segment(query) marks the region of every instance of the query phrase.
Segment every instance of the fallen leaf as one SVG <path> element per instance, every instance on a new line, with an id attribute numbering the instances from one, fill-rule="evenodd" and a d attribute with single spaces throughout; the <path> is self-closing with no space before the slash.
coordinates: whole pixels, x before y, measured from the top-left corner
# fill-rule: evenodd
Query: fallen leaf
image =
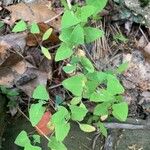
<path id="1" fill-rule="evenodd" d="M 52 128 L 50 128 L 52 129 L 48 128 L 48 124 L 50 121 L 52 115 L 50 111 L 46 111 L 48 112 L 45 112 L 38 124 L 35 126 L 37 132 L 41 135 L 44 135 L 42 134 L 47 135 L 48 135 L 52 133 L 53 132 Z"/>
<path id="2" fill-rule="evenodd" d="M 20 3 L 6 7 L 6 9 L 10 11 L 11 13 L 11 15 L 10 24 L 14 24 L 16 21 L 21 19 L 30 23 L 36 22 L 37 23 L 41 22 L 45 22 L 58 15 L 58 13 L 56 11 L 52 10 L 49 9 L 47 5 L 48 5 L 48 1 L 46 0 L 42 0 L 44 1 L 35 2 L 30 4 Z M 60 29 L 60 17 L 58 17 L 55 21 L 55 19 L 52 21 L 50 23 L 51 26 L 56 29 Z"/>

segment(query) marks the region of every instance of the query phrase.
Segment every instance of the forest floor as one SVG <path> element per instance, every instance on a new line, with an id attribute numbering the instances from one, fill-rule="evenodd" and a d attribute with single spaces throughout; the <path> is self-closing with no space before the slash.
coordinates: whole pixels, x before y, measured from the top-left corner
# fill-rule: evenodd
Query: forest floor
<path id="1" fill-rule="evenodd" d="M 128 0 L 110 0 L 104 11 L 101 13 L 102 19 L 95 22 L 91 22 L 92 26 L 105 30 L 105 36 L 90 45 L 85 45 L 84 47 L 90 60 L 94 63 L 96 69 L 104 71 L 113 69 L 117 67 L 125 61 L 129 61 L 129 66 L 126 72 L 119 76 L 119 78 L 125 88 L 125 92 L 124 96 L 129 105 L 129 114 L 128 119 L 125 123 L 116 122 L 116 120 L 105 122 L 109 130 L 109 134 L 106 139 L 96 134 L 85 134 L 78 130 L 75 124 L 72 124 L 73 128 L 69 136 L 66 140 L 69 150 L 86 150 L 90 149 L 97 150 L 101 149 L 108 150 L 150 150 L 150 68 L 150 25 L 149 21 L 145 21 L 146 18 L 150 18 L 150 14 L 146 11 L 150 6 L 148 3 L 147 6 L 141 7 L 139 1 L 137 6 L 144 10 L 146 14 L 144 14 L 139 11 L 137 12 L 133 7 L 129 9 Z M 20 131 L 25 128 L 31 132 L 33 131 L 26 119 L 23 119 L 22 112 L 26 113 L 29 103 L 32 102 L 31 98 L 32 92 L 38 84 L 42 84 L 46 85 L 53 100 L 58 96 L 65 98 L 65 91 L 61 88 L 60 84 L 65 75 L 62 72 L 62 67 L 63 63 L 54 63 L 53 58 L 52 60 L 48 60 L 41 54 L 39 44 L 41 41 L 42 34 L 51 26 L 54 30 L 53 37 L 47 40 L 44 44 L 48 47 L 53 57 L 60 44 L 58 36 L 60 31 L 60 21 L 63 10 L 59 2 L 54 0 L 50 1 L 45 4 L 45 1 L 39 2 L 33 0 L 33 3 L 26 3 L 29 1 L 5 1 L 2 3 L 0 1 L 0 80 L 0 84 L 8 87 L 11 89 L 18 89 L 21 91 L 21 95 L 17 96 L 14 103 L 14 100 L 6 98 L 1 91 L 0 98 L 0 141 L 2 146 L 1 150 L 9 150 L 11 146 L 11 150 L 18 150 L 14 143 L 15 138 Z M 39 23 L 41 34 L 34 36 L 32 34 L 24 32 L 22 33 L 12 33 L 12 28 L 17 20 L 21 19 L 26 20 L 30 22 L 34 21 Z M 47 150 L 46 149 L 43 145 L 43 150 Z M 78 2 L 83 4 L 83 1 Z"/>

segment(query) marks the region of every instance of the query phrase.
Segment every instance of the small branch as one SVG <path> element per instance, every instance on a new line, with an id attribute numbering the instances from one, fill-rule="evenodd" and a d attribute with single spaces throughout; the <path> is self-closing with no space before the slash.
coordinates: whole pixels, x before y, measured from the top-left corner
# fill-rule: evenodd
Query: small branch
<path id="1" fill-rule="evenodd" d="M 17 108 L 20 113 L 30 122 L 30 119 L 26 116 L 24 112 L 22 112 L 22 111 L 19 107 Z M 50 140 L 40 129 L 36 126 L 35 126 L 43 135 L 49 142 Z"/>
<path id="2" fill-rule="evenodd" d="M 62 10 L 59 14 L 50 19 L 45 21 L 44 23 L 48 23 L 52 21 L 57 18 L 63 14 L 63 12 Z"/>
<path id="3" fill-rule="evenodd" d="M 72 8 L 70 0 L 67 0 L 67 3 L 70 10 Z"/>
<path id="4" fill-rule="evenodd" d="M 132 124 L 120 123 L 104 123 L 104 125 L 106 128 L 113 129 L 135 129 L 133 130 L 140 129 L 144 129 L 145 127 L 145 125 L 136 125 Z"/>

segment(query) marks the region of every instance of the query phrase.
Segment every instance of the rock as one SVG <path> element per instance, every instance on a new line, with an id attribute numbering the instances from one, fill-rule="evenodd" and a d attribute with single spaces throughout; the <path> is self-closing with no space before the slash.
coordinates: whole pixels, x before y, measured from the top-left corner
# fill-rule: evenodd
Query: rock
<path id="1" fill-rule="evenodd" d="M 137 15 L 141 15 L 145 20 L 146 25 L 149 27 L 150 27 L 150 10 L 149 12 L 150 8 L 150 3 L 146 6 L 145 7 L 141 7 L 141 2 L 140 4 L 139 0 L 124 0 L 126 7 L 133 11 L 135 11 L 133 12 Z"/>

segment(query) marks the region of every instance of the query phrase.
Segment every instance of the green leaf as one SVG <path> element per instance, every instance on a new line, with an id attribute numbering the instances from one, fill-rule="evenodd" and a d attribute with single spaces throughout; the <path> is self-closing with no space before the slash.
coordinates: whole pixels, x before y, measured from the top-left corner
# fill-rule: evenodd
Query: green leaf
<path id="1" fill-rule="evenodd" d="M 102 89 L 101 91 L 95 92 L 91 95 L 90 100 L 90 101 L 97 102 L 103 102 L 110 101 L 114 100 L 114 96 L 110 95 L 112 94 L 107 91 L 108 90 Z"/>
<path id="2" fill-rule="evenodd" d="M 64 107 L 62 106 L 60 106 L 59 105 L 58 110 L 57 112 L 53 114 L 51 119 L 52 123 L 56 126 L 67 122 L 68 119 L 69 121 L 70 117 L 68 110 Z"/>
<path id="3" fill-rule="evenodd" d="M 125 121 L 127 119 L 128 113 L 128 104 L 125 102 L 121 102 L 123 103 L 115 104 L 112 106 L 113 111 L 112 112 L 112 113 L 114 117 L 121 121 Z"/>
<path id="4" fill-rule="evenodd" d="M 77 18 L 73 12 L 73 11 L 66 10 L 64 13 L 63 17 L 62 15 L 61 27 L 64 28 L 68 28 L 72 26 L 76 25 L 80 22 L 78 18 Z"/>
<path id="5" fill-rule="evenodd" d="M 83 97 L 75 97 L 70 101 L 71 105 L 76 105 L 80 103 L 82 98 Z"/>
<path id="6" fill-rule="evenodd" d="M 130 63 L 126 62 L 122 64 L 116 69 L 115 73 L 116 71 L 116 74 L 120 74 L 127 70 L 129 64 Z"/>
<path id="7" fill-rule="evenodd" d="M 93 73 L 94 71 L 95 70 L 93 65 L 89 59 L 85 57 L 81 57 L 80 60 L 82 65 L 89 73 Z"/>
<path id="8" fill-rule="evenodd" d="M 56 140 L 56 138 L 55 137 L 51 137 L 51 138 L 48 144 L 48 147 L 52 149 L 53 150 L 67 150 L 66 146 L 61 142 Z"/>
<path id="9" fill-rule="evenodd" d="M 118 33 L 114 36 L 113 37 L 115 41 L 120 41 L 125 43 L 129 40 L 121 33 Z"/>
<path id="10" fill-rule="evenodd" d="M 122 85 L 121 85 L 119 81 L 116 77 L 116 76 L 108 74 L 107 79 L 107 91 L 109 92 L 113 95 L 119 94 L 123 94 L 124 93 L 124 89 Z"/>
<path id="11" fill-rule="evenodd" d="M 40 102 L 36 104 L 32 104 L 29 110 L 29 116 L 32 126 L 36 126 L 42 117 L 45 111 L 45 108 L 41 105 L 43 105 L 43 102 Z"/>
<path id="12" fill-rule="evenodd" d="M 83 107 L 80 105 L 81 106 L 71 105 L 69 107 L 71 111 L 71 116 L 72 120 L 77 121 L 82 121 L 86 115 L 88 111 L 86 107 Z"/>
<path id="13" fill-rule="evenodd" d="M 92 73 L 89 73 L 86 75 L 89 81 L 90 80 L 95 81 L 100 84 L 105 80 L 107 79 L 107 74 L 103 72 L 100 72 L 96 71 Z"/>
<path id="14" fill-rule="evenodd" d="M 21 20 L 18 22 L 17 23 L 12 30 L 12 32 L 21 32 L 26 30 L 27 28 L 27 24 L 22 20 Z"/>
<path id="15" fill-rule="evenodd" d="M 86 3 L 89 5 L 91 5 L 95 7 L 96 9 L 95 13 L 97 14 L 97 13 L 102 11 L 106 5 L 108 0 L 93 0 L 95 1 L 91 0 L 86 0 Z"/>
<path id="16" fill-rule="evenodd" d="M 37 23 L 32 23 L 31 26 L 30 31 L 32 34 L 36 34 L 40 33 L 40 31 L 39 27 Z"/>
<path id="17" fill-rule="evenodd" d="M 57 141 L 58 141 L 62 142 L 68 134 L 70 129 L 70 123 L 61 123 L 63 124 L 59 124 L 55 125 L 55 134 Z"/>
<path id="18" fill-rule="evenodd" d="M 85 132 L 93 132 L 97 129 L 95 127 L 87 124 L 79 124 L 80 129 Z"/>
<path id="19" fill-rule="evenodd" d="M 34 143 L 40 143 L 40 136 L 38 135 L 34 135 L 32 136 L 34 140 Z"/>
<path id="20" fill-rule="evenodd" d="M 96 28 L 90 27 L 86 27 L 84 28 L 85 36 L 85 42 L 88 43 L 92 42 L 101 37 L 105 34 L 104 33 L 102 30 Z"/>
<path id="21" fill-rule="evenodd" d="M 14 97 L 19 95 L 18 91 L 17 90 L 9 89 L 8 90 L 7 94 L 6 92 L 7 96 Z"/>
<path id="22" fill-rule="evenodd" d="M 80 75 L 76 75 L 67 79 L 62 82 L 62 85 L 73 94 L 76 96 L 79 96 L 79 98 L 82 94 L 84 86 L 85 86 L 86 78 L 83 74 L 78 74 Z"/>
<path id="23" fill-rule="evenodd" d="M 4 25 L 4 22 L 0 21 L 0 27 L 1 29 Z"/>
<path id="24" fill-rule="evenodd" d="M 83 92 L 83 98 L 85 98 L 89 99 L 90 97 L 94 92 L 99 84 L 97 81 L 93 80 L 94 81 L 88 80 L 85 85 Z"/>
<path id="25" fill-rule="evenodd" d="M 107 137 L 107 130 L 103 123 L 99 122 L 98 125 L 101 133 L 106 137 Z"/>
<path id="26" fill-rule="evenodd" d="M 26 145 L 25 146 L 24 150 L 41 150 L 41 148 L 37 146 L 32 146 L 31 144 L 29 145 L 30 144 Z"/>
<path id="27" fill-rule="evenodd" d="M 42 38 L 42 42 L 43 41 L 47 40 L 50 36 L 53 30 L 52 28 L 49 28 L 44 34 Z"/>
<path id="28" fill-rule="evenodd" d="M 71 34 L 74 28 L 66 28 L 61 30 L 61 35 L 60 33 L 59 39 L 64 42 L 69 42 L 70 40 Z"/>
<path id="29" fill-rule="evenodd" d="M 64 66 L 63 69 L 65 73 L 72 73 L 76 70 L 76 66 L 75 65 L 67 64 L 67 66 Z"/>
<path id="30" fill-rule="evenodd" d="M 94 109 L 94 115 L 101 116 L 108 115 L 108 110 L 111 105 L 111 103 L 105 102 L 102 103 L 97 105 Z"/>
<path id="31" fill-rule="evenodd" d="M 57 50 L 55 58 L 55 61 L 58 61 L 66 59 L 70 57 L 73 53 L 72 47 L 71 49 L 67 44 L 63 43 L 61 45 Z"/>
<path id="32" fill-rule="evenodd" d="M 14 143 L 19 146 L 24 147 L 26 147 L 24 146 L 30 144 L 30 141 L 27 135 L 26 130 L 25 132 L 24 130 L 20 132 L 16 139 Z"/>
<path id="33" fill-rule="evenodd" d="M 49 95 L 47 91 L 45 86 L 43 85 L 38 85 L 33 92 L 33 94 L 32 98 L 36 99 L 45 100 L 49 100 Z"/>
<path id="34" fill-rule="evenodd" d="M 84 32 L 83 27 L 80 26 L 82 25 L 77 25 L 74 29 L 71 34 L 70 41 L 70 42 L 76 44 L 74 45 L 84 44 Z"/>
<path id="35" fill-rule="evenodd" d="M 85 5 L 87 6 L 82 6 L 80 10 L 79 8 L 79 12 L 77 13 L 78 17 L 79 18 L 81 22 L 87 22 L 87 19 L 95 13 L 96 9 L 95 7 L 90 5 Z"/>
<path id="36" fill-rule="evenodd" d="M 42 46 L 41 45 L 41 50 L 44 55 L 47 59 L 51 60 L 51 55 L 48 49 L 49 48 L 46 48 Z"/>

